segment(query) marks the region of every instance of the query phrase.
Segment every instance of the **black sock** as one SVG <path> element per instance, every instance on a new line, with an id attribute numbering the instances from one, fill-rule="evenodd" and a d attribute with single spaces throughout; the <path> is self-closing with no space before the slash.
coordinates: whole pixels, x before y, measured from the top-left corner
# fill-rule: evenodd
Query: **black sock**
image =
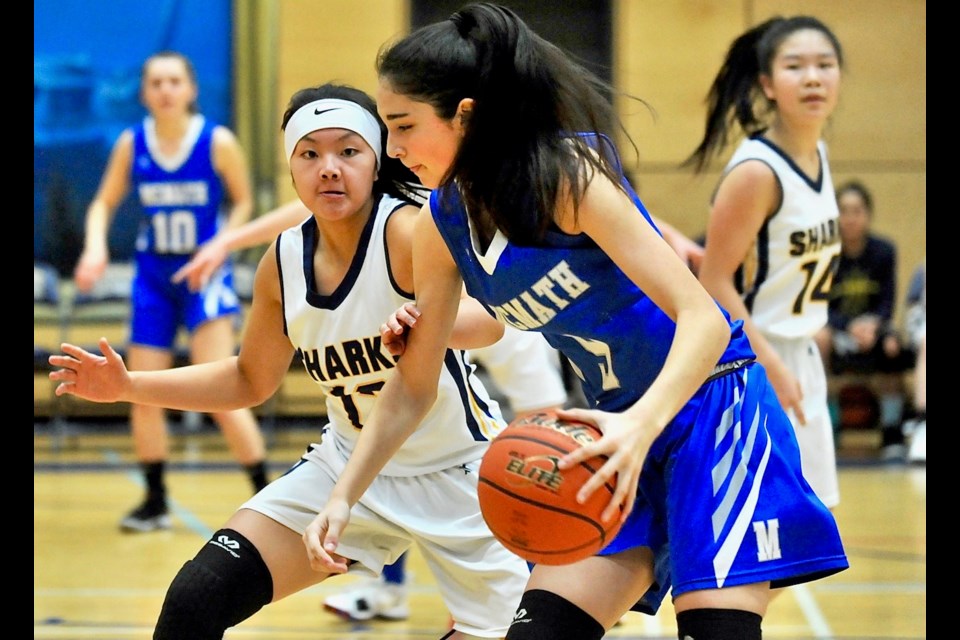
<path id="1" fill-rule="evenodd" d="M 905 441 L 904 434 L 899 424 L 894 427 L 883 427 L 881 432 L 882 442 L 882 446 L 884 447 L 892 445 L 902 445 Z"/>
<path id="2" fill-rule="evenodd" d="M 676 617 L 678 628 L 678 637 L 682 640 L 760 640 L 762 636 L 761 628 L 762 618 L 759 614 L 741 610 L 719 609 L 694 609 L 678 613 Z"/>
<path id="3" fill-rule="evenodd" d="M 144 475 L 147 487 L 147 501 L 152 503 L 165 504 L 166 498 L 166 491 L 164 481 L 164 475 L 165 461 L 161 460 L 156 462 L 141 463 L 141 467 Z"/>
<path id="4" fill-rule="evenodd" d="M 266 462 L 262 460 L 259 462 L 244 466 L 247 472 L 254 488 L 254 493 L 258 492 L 265 487 L 268 483 L 266 472 Z"/>

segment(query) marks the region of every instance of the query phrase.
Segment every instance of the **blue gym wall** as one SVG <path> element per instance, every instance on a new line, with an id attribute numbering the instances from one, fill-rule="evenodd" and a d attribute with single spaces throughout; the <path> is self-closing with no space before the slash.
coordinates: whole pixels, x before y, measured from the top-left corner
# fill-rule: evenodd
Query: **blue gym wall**
<path id="1" fill-rule="evenodd" d="M 35 0 L 34 7 L 35 103 L 34 136 L 34 257 L 54 264 L 63 275 L 70 274 L 82 247 L 84 213 L 97 188 L 113 142 L 124 128 L 139 121 L 146 113 L 139 101 L 139 74 L 142 63 L 151 53 L 170 48 L 186 54 L 196 67 L 200 89 L 199 108 L 209 118 L 232 127 L 232 0 L 161 0 L 149 3 L 136 0 Z M 132 258 L 139 211 L 131 195 L 116 212 L 109 237 L 112 260 L 124 260 Z"/>

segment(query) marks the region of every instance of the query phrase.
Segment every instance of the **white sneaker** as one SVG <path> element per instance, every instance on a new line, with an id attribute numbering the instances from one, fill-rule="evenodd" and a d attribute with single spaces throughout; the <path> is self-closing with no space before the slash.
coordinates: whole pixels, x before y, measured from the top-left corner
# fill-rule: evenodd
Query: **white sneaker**
<path id="1" fill-rule="evenodd" d="M 388 620 L 406 620 L 410 614 L 406 591 L 402 585 L 390 584 L 379 580 L 365 580 L 345 592 L 330 596 L 323 601 L 323 609 L 350 621 L 365 621 L 376 617 Z"/>
<path id="2" fill-rule="evenodd" d="M 925 419 L 917 424 L 910 437 L 910 443 L 907 455 L 907 461 L 910 463 L 920 463 L 925 464 L 926 460 L 926 426 Z"/>

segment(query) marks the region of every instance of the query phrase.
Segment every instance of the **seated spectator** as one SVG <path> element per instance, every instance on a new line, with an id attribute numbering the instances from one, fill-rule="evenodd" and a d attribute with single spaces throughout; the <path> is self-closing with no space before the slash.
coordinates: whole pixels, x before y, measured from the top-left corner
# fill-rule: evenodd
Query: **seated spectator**
<path id="1" fill-rule="evenodd" d="M 913 383 L 912 405 L 913 417 L 903 425 L 910 442 L 907 457 L 908 462 L 921 464 L 925 464 L 926 436 L 926 392 L 925 388 L 926 376 L 926 277 L 924 260 L 915 270 L 906 296 L 905 331 L 908 342 L 917 354 Z"/>
<path id="2" fill-rule="evenodd" d="M 896 248 L 890 240 L 872 232 L 870 226 L 873 215 L 873 199 L 867 188 L 859 181 L 851 181 L 839 186 L 836 191 L 839 210 L 839 233 L 841 241 L 841 254 L 830 295 L 828 324 L 816 336 L 828 373 L 833 374 L 834 382 L 842 382 L 841 374 L 862 374 L 865 382 L 878 398 L 880 427 L 882 431 L 882 457 L 886 460 L 904 460 L 906 451 L 902 427 L 906 391 L 903 374 L 914 366 L 915 354 L 892 325 L 896 296 Z"/>

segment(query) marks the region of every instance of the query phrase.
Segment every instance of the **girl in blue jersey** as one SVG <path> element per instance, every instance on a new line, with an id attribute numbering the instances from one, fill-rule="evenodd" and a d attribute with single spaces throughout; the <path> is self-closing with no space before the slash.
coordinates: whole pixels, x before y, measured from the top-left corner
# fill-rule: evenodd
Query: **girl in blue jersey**
<path id="1" fill-rule="evenodd" d="M 444 21 L 423 27 L 379 53 L 378 111 L 389 129 L 388 150 L 434 191 L 420 214 L 414 236 L 414 279 L 420 316 L 406 338 L 405 350 L 329 499 L 303 536 L 312 562 L 334 572 L 348 569 L 335 554 L 349 528 L 351 508 L 432 406 L 462 286 L 504 324 L 540 332 L 572 361 L 593 409 L 572 410 L 566 415 L 598 425 L 605 437 L 562 458 L 563 468 L 602 453 L 610 458 L 579 494 L 583 499 L 616 474 L 616 489 L 603 517 L 624 520 L 620 534 L 599 555 L 565 566 L 535 566 L 507 636 L 508 640 L 599 640 L 629 608 L 653 613 L 671 587 L 680 638 L 698 640 L 758 640 L 771 588 L 818 579 L 848 567 L 834 518 L 803 479 L 794 432 L 738 322 L 732 322 L 663 239 L 623 174 L 612 142 L 615 113 L 598 80 L 538 36 L 507 8 L 484 3 L 468 5 Z"/>
<path id="2" fill-rule="evenodd" d="M 154 640 L 221 640 L 226 629 L 248 619 L 262 607 L 320 582 L 337 572 L 310 562 L 301 536 L 325 503 L 364 426 L 382 385 L 396 370 L 395 361 L 380 343 L 381 320 L 413 295 L 412 237 L 423 196 L 414 176 L 385 150 L 386 130 L 369 95 L 347 86 L 328 84 L 294 93 L 283 116 L 284 146 L 294 187 L 310 214 L 295 226 L 282 231 L 260 261 L 255 278 L 253 299 L 239 355 L 167 371 L 129 372 L 105 339 L 100 342 L 101 357 L 72 345 L 63 345 L 64 355 L 51 357 L 58 394 L 68 393 L 99 402 L 129 401 L 192 410 L 222 410 L 259 404 L 278 390 L 296 351 L 325 399 L 326 417 L 321 436 L 290 469 L 243 504 L 181 569 L 168 588 L 153 636 Z M 374 577 L 415 543 L 431 569 L 453 621 L 452 640 L 503 637 L 530 574 L 527 564 L 496 540 L 481 516 L 477 493 L 477 467 L 492 438 L 506 426 L 497 403 L 490 398 L 462 350 L 449 349 L 431 414 L 354 506 L 352 528 L 343 538 L 338 556 L 353 574 Z M 462 337 L 485 345 L 499 338 L 499 328 L 466 323 Z M 388 612 L 399 618 L 406 603 L 394 602 Z M 473 302 L 481 320 L 487 315 Z"/>
<path id="3" fill-rule="evenodd" d="M 829 412 L 826 375 L 815 336 L 827 324 L 829 295 L 840 254 L 839 214 L 823 131 L 839 100 L 843 54 L 839 40 L 827 26 L 815 17 L 774 17 L 746 31 L 734 40 L 710 89 L 705 130 L 701 142 L 686 162 L 702 172 L 725 147 L 735 122 L 744 136 L 728 161 L 712 197 L 703 262 L 698 276 L 705 287 L 735 318 L 741 321 L 784 409 L 793 423 L 800 448 L 804 476 L 827 507 L 834 508 L 840 500 L 833 427 Z"/>
<path id="4" fill-rule="evenodd" d="M 127 359 L 131 370 L 155 370 L 171 367 L 178 329 L 183 325 L 190 333 L 190 357 L 193 362 L 205 362 L 229 356 L 236 347 L 235 324 L 241 308 L 232 284 L 232 266 L 227 262 L 199 292 L 170 281 L 173 274 L 188 261 L 195 250 L 224 227 L 243 224 L 251 215 L 253 200 L 246 158 L 235 136 L 228 128 L 206 120 L 197 110 L 198 87 L 192 62 L 179 52 L 163 51 L 148 57 L 141 71 L 141 99 L 149 114 L 142 123 L 124 131 L 115 143 L 99 188 L 86 214 L 84 248 L 74 272 L 77 290 L 88 291 L 103 274 L 109 260 L 107 234 L 111 218 L 132 187 L 144 212 L 136 243 L 136 270 L 131 293 L 132 312 Z M 135 454 L 145 474 L 146 494 L 144 501 L 121 521 L 121 529 L 133 532 L 170 528 L 164 473 L 169 451 L 164 409 L 134 403 L 129 411 Z M 246 468 L 255 492 L 266 485 L 265 442 L 250 408 L 234 411 L 216 411 L 211 415 L 224 435 L 232 455 Z M 230 201 L 225 226 L 222 219 L 224 199 Z"/>

